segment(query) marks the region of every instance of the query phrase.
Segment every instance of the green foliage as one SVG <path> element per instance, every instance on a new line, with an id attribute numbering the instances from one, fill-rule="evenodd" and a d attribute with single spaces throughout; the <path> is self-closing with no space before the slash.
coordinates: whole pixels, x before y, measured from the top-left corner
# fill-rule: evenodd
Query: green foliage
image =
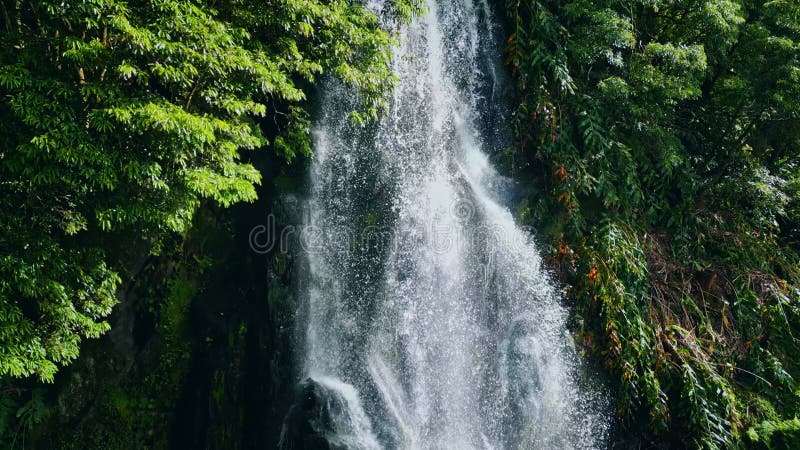
<path id="1" fill-rule="evenodd" d="M 255 199 L 261 175 L 245 158 L 242 151 L 263 147 L 271 141 L 287 162 L 299 155 L 309 155 L 308 118 L 303 108 L 309 85 L 326 72 L 359 89 L 361 110 L 353 113 L 356 121 L 373 119 L 385 105 L 383 95 L 393 82 L 388 60 L 393 39 L 371 11 L 346 1 L 279 0 L 262 2 L 236 0 L 190 2 L 174 0 L 83 0 L 72 2 L 2 1 L 0 33 L 0 262 L 0 376 L 33 376 L 51 382 L 57 370 L 77 357 L 81 338 L 101 336 L 109 327 L 104 319 L 112 309 L 123 276 L 118 241 L 143 242 L 157 253 L 164 239 L 189 228 L 194 212 L 203 201 L 226 206 Z M 420 10 L 416 0 L 395 0 L 386 4 L 400 21 Z"/>
<path id="2" fill-rule="evenodd" d="M 747 430 L 747 437 L 750 443 L 756 448 L 761 448 L 769 450 L 788 450 L 800 447 L 800 421 L 796 417 L 790 420 L 774 422 L 772 421 L 764 421 Z"/>
<path id="3" fill-rule="evenodd" d="M 121 348 L 111 339 L 87 343 L 80 358 L 60 378 L 56 386 L 47 386 L 47 406 L 52 412 L 27 439 L 33 448 L 82 449 L 90 448 L 119 449 L 143 448 L 164 449 L 186 444 L 174 435 L 177 424 L 186 419 L 179 415 L 187 409 L 182 403 L 202 388 L 192 376 L 191 369 L 205 370 L 201 362 L 208 355 L 195 353 L 202 347 L 203 326 L 196 316 L 225 289 L 220 287 L 221 276 L 235 260 L 230 257 L 234 231 L 217 208 L 204 207 L 198 211 L 187 234 L 166 239 L 160 255 L 151 257 L 126 290 L 126 309 L 121 313 L 136 321 L 133 329 L 120 330 L 136 343 L 136 349 Z M 240 327 L 234 327 L 232 333 L 238 336 L 244 333 Z M 228 447 L 234 445 L 232 440 L 224 443 Z"/>
<path id="4" fill-rule="evenodd" d="M 727 448 L 740 444 L 744 433 L 762 421 L 755 403 L 767 402 L 774 414 L 768 419 L 778 424 L 798 415 L 797 389 L 800 292 L 797 202 L 800 158 L 800 19 L 797 1 L 750 1 L 730 0 L 558 2 L 530 0 L 508 3 L 513 27 L 507 53 L 521 94 L 515 122 L 522 149 L 510 157 L 518 178 L 529 181 L 537 194 L 531 218 L 544 226 L 553 242 L 553 261 L 574 284 L 573 295 L 585 342 L 604 363 L 617 383 L 619 413 L 632 430 L 644 427 L 643 438 L 669 442 L 678 447 Z"/>
<path id="5" fill-rule="evenodd" d="M 52 414 L 45 400 L 46 391 L 42 388 L 33 389 L 29 391 L 15 387 L 10 383 L 4 380 L 0 386 L 0 445 L 10 448 L 25 448 L 26 438 L 32 433 L 34 429 L 42 423 Z"/>
<path id="6" fill-rule="evenodd" d="M 43 399 L 45 390 L 40 388 L 32 391 L 31 399 L 26 402 L 23 406 L 18 409 L 16 416 L 19 426 L 29 431 L 34 429 L 34 427 L 43 421 L 48 416 L 49 412 L 47 407 Z"/>

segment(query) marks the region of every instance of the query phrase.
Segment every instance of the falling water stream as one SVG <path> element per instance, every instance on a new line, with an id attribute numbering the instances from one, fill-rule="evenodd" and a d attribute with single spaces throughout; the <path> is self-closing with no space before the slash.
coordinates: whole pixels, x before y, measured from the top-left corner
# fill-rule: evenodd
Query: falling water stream
<path id="1" fill-rule="evenodd" d="M 609 426 L 606 397 L 586 373 L 574 350 L 559 292 L 543 265 L 531 235 L 517 225 L 507 205 L 513 203 L 514 184 L 496 173 L 488 157 L 512 144 L 499 63 L 501 52 L 488 0 L 429 0 L 426 13 L 401 30 L 392 65 L 399 79 L 386 116 L 374 127 L 351 127 L 347 113 L 355 106 L 352 91 L 332 80 L 326 85 L 321 111 L 313 130 L 315 155 L 304 235 L 307 278 L 301 315 L 303 377 L 314 381 L 327 406 L 326 438 L 333 447 L 357 449 L 507 449 L 604 448 Z"/>

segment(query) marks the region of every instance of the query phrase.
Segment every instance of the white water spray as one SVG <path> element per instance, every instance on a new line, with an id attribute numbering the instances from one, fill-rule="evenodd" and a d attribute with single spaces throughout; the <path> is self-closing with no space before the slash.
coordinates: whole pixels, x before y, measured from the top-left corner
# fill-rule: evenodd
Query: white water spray
<path id="1" fill-rule="evenodd" d="M 486 0 L 430 0 L 427 13 L 401 32 L 401 42 L 394 52 L 394 69 L 399 78 L 387 117 L 370 129 L 352 128 L 347 121 L 352 94 L 332 80 L 326 88 L 322 113 L 313 130 L 315 150 L 306 231 L 313 230 L 313 245 L 307 245 L 307 288 L 304 310 L 304 376 L 314 379 L 342 399 L 343 426 L 333 431 L 344 448 L 465 449 L 599 448 L 605 445 L 609 426 L 606 398 L 586 378 L 565 325 L 567 315 L 529 234 L 518 227 L 506 206 L 510 182 L 496 173 L 487 157 L 510 143 L 496 62 L 500 57 Z"/>

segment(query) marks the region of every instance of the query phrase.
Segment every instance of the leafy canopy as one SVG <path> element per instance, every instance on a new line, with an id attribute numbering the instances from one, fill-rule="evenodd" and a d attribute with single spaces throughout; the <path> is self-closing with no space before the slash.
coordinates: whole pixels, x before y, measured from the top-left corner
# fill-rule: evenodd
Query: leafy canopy
<path id="1" fill-rule="evenodd" d="M 311 83 L 326 71 L 358 89 L 363 107 L 353 118 L 363 121 L 378 115 L 384 106 L 383 94 L 394 82 L 389 67 L 391 37 L 374 13 L 348 1 L 280 0 L 264 1 L 82 0 L 74 1 L 3 1 L 0 33 L 0 376 L 35 376 L 51 382 L 58 368 L 77 357 L 81 338 L 99 336 L 110 327 L 104 320 L 116 302 L 125 256 L 124 248 L 143 241 L 155 251 L 166 234 L 186 231 L 197 208 L 206 201 L 225 206 L 255 199 L 260 173 L 243 158 L 242 151 L 261 148 L 269 144 L 287 160 L 310 153 L 307 114 L 303 107 Z M 396 0 L 387 4 L 395 18 L 406 19 L 420 8 L 414 0 Z"/>

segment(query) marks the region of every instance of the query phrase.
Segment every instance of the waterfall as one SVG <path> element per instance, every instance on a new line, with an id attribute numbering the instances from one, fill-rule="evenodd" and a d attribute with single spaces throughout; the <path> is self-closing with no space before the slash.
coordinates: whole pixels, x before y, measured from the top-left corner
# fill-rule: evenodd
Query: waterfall
<path id="1" fill-rule="evenodd" d="M 511 117 L 503 100 L 502 54 L 488 0 L 430 0 L 426 13 L 401 30 L 392 65 L 399 80 L 390 100 L 389 113 L 372 127 L 351 126 L 347 113 L 356 106 L 352 91 L 333 80 L 326 82 L 320 115 L 312 131 L 315 151 L 303 238 L 305 265 L 304 304 L 300 315 L 302 366 L 305 396 L 318 416 L 312 427 L 333 448 L 464 449 L 603 448 L 609 430 L 608 398 L 582 367 L 566 326 L 567 311 L 562 307 L 559 290 L 546 271 L 530 233 L 518 226 L 507 206 L 513 202 L 514 184 L 494 171 L 489 156 L 513 144 L 508 124 Z"/>

